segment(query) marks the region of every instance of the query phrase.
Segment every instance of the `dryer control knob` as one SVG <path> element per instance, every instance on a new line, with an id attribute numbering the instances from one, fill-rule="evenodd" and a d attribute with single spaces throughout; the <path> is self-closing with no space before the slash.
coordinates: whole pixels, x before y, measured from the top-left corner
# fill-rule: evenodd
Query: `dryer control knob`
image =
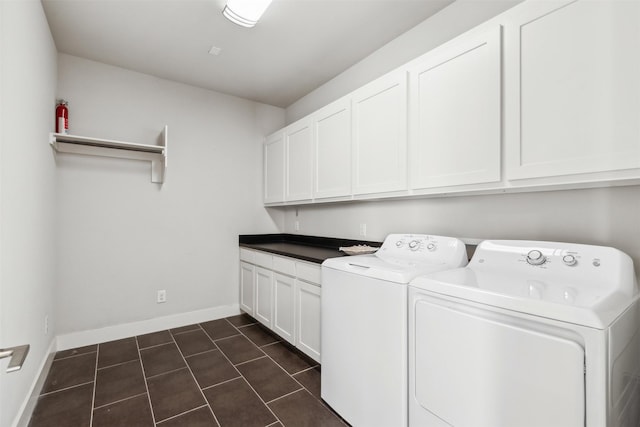
<path id="1" fill-rule="evenodd" d="M 420 246 L 420 242 L 417 240 L 413 240 L 409 242 L 409 247 L 412 251 L 416 251 L 419 247 Z"/>
<path id="2" fill-rule="evenodd" d="M 562 260 L 565 265 L 569 266 L 573 266 L 577 264 L 577 260 L 575 256 L 570 254 L 566 254 L 568 255 L 563 256 Z"/>
<path id="3" fill-rule="evenodd" d="M 546 258 L 542 253 L 541 251 L 537 250 L 531 250 L 527 255 L 526 259 L 529 264 L 534 265 L 541 265 L 545 263 L 547 259 Z"/>

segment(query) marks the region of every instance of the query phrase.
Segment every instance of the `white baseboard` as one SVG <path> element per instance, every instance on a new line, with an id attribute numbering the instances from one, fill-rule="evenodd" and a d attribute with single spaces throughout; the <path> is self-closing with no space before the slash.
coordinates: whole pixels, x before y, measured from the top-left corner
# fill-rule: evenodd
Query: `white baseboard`
<path id="1" fill-rule="evenodd" d="M 223 306 L 183 313 L 124 324 L 116 325 L 98 329 L 70 333 L 57 336 L 57 346 L 56 351 L 64 350 L 116 340 L 144 334 L 188 325 L 223 318 L 241 313 L 238 304 Z"/>
<path id="2" fill-rule="evenodd" d="M 53 361 L 57 346 L 55 336 L 51 341 L 45 357 L 42 360 L 38 376 L 35 378 L 28 395 L 21 407 L 16 418 L 13 423 L 13 427 L 26 427 L 30 420 L 32 413 L 35 408 L 37 401 L 45 382 Z"/>

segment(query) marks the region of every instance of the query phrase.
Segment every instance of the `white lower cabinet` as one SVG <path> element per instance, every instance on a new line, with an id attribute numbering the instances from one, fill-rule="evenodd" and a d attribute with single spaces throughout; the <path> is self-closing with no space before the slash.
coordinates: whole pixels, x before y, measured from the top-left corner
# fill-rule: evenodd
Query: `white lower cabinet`
<path id="1" fill-rule="evenodd" d="M 321 351 L 320 347 L 321 327 L 321 314 L 320 310 L 321 304 L 321 288 L 318 284 L 313 284 L 300 280 L 296 280 L 296 306 L 297 310 L 296 317 L 297 321 L 296 328 L 297 330 L 295 344 L 298 349 L 316 361 L 320 362 Z"/>
<path id="2" fill-rule="evenodd" d="M 247 249 L 240 248 L 240 308 L 314 360 L 320 363 L 320 323 L 321 267 L 317 264 Z"/>
<path id="3" fill-rule="evenodd" d="M 294 296 L 295 278 L 277 273 L 274 274 L 274 309 L 273 330 L 279 335 L 290 343 L 295 345 L 295 301 Z"/>
<path id="4" fill-rule="evenodd" d="M 255 299 L 254 291 L 255 289 L 254 281 L 255 273 L 255 266 L 241 260 L 240 267 L 240 308 L 247 313 L 255 316 L 254 308 L 255 309 L 254 303 Z"/>
<path id="5" fill-rule="evenodd" d="M 272 271 L 261 267 L 255 267 L 255 287 L 256 293 L 255 318 L 266 326 L 272 329 L 273 311 L 273 275 Z"/>

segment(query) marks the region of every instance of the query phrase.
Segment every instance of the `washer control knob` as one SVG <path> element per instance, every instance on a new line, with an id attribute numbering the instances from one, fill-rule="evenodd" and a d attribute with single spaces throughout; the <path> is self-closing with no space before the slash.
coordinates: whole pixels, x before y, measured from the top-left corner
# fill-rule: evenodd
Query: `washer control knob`
<path id="1" fill-rule="evenodd" d="M 541 251 L 537 250 L 531 250 L 527 255 L 526 261 L 531 265 L 541 265 L 545 263 L 547 259 L 546 258 L 542 253 Z"/>
<path id="2" fill-rule="evenodd" d="M 563 263 L 568 266 L 573 266 L 577 264 L 577 260 L 575 256 L 570 254 L 566 254 L 568 255 L 564 255 L 562 259 Z"/>
<path id="3" fill-rule="evenodd" d="M 436 244 L 434 243 L 430 243 L 427 245 L 427 249 L 430 251 L 434 251 L 436 248 Z"/>
<path id="4" fill-rule="evenodd" d="M 399 240 L 395 243 L 396 247 L 401 248 L 404 244 L 405 243 L 401 240 Z"/>
<path id="5" fill-rule="evenodd" d="M 420 242 L 417 240 L 413 240 L 409 242 L 409 247 L 412 251 L 416 251 L 419 247 L 420 246 Z"/>

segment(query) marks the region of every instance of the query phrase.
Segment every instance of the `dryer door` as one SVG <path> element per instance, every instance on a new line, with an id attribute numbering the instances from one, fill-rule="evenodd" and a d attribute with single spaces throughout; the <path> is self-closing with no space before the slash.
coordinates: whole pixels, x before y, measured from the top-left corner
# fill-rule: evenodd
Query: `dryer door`
<path id="1" fill-rule="evenodd" d="M 496 427 L 541 427 L 584 427 L 585 400 L 584 369 L 584 349 L 574 341 L 510 324 L 508 318 L 492 315 L 490 311 L 471 310 L 464 305 L 424 296 L 413 303 L 413 321 L 411 339 L 415 340 L 411 357 L 413 405 L 417 405 L 417 415 L 420 425 L 443 425 L 442 421 L 454 427 Z M 412 408 L 412 413 L 416 415 L 416 408 Z"/>

